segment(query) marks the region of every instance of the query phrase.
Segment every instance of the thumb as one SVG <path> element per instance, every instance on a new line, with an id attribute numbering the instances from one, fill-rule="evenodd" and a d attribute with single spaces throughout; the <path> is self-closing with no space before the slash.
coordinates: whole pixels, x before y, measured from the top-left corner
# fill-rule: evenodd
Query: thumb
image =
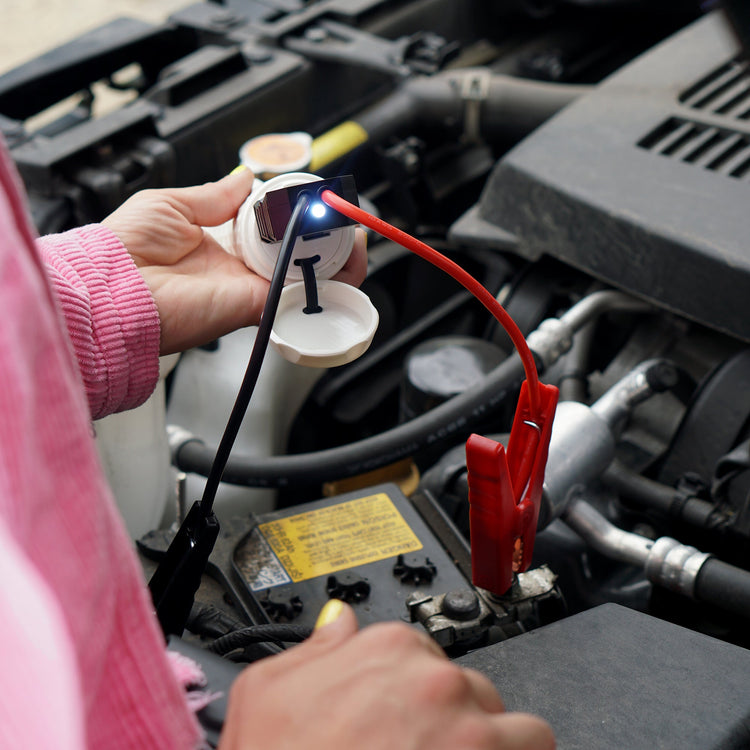
<path id="1" fill-rule="evenodd" d="M 329 601 L 322 609 L 315 626 L 315 630 L 310 638 L 288 650 L 264 661 L 263 666 L 266 672 L 270 676 L 277 673 L 282 673 L 299 666 L 310 662 L 335 650 L 357 633 L 358 625 L 355 614 L 351 607 L 336 599 Z"/>
<path id="2" fill-rule="evenodd" d="M 242 204 L 251 192 L 254 180 L 253 172 L 247 168 L 235 170 L 220 180 L 197 186 L 173 189 L 171 193 L 182 205 L 184 214 L 191 223 L 201 226 L 217 226 L 234 217 Z"/>
<path id="3" fill-rule="evenodd" d="M 353 609 L 342 601 L 335 599 L 331 599 L 322 608 L 317 619 L 313 635 L 308 641 L 312 644 L 320 644 L 318 648 L 331 648 L 345 641 L 357 632 L 358 624 Z"/>

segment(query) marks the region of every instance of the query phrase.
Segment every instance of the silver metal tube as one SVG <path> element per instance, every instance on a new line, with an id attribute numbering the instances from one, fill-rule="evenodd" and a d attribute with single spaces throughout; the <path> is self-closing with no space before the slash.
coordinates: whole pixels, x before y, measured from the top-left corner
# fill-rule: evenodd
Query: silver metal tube
<path id="1" fill-rule="evenodd" d="M 607 423 L 613 430 L 618 431 L 629 416 L 633 408 L 648 399 L 656 393 L 664 390 L 677 382 L 677 375 L 675 367 L 670 363 L 664 360 L 655 359 L 644 362 L 625 376 L 600 397 L 592 406 L 592 411 Z"/>
<path id="2" fill-rule="evenodd" d="M 648 538 L 622 530 L 612 524 L 590 504 L 579 497 L 570 501 L 563 516 L 564 522 L 580 536 L 590 546 L 607 557 L 639 567 L 645 567 L 649 554 L 654 542 Z"/>
<path id="3" fill-rule="evenodd" d="M 528 336 L 527 342 L 534 353 L 543 363 L 546 370 L 557 362 L 572 346 L 573 335 L 584 326 L 602 314 L 616 311 L 647 312 L 653 309 L 651 306 L 624 293 L 612 290 L 603 290 L 592 293 L 574 305 L 559 318 L 552 318 L 544 320 L 535 331 Z"/>
<path id="4" fill-rule="evenodd" d="M 645 571 L 649 580 L 669 589 L 695 598 L 695 586 L 698 575 L 703 565 L 711 556 L 707 553 L 702 552 L 691 546 L 685 545 L 669 537 L 661 537 L 655 541 L 645 567 Z"/>
<path id="5" fill-rule="evenodd" d="M 562 514 L 572 496 L 600 476 L 614 459 L 617 436 L 634 406 L 644 401 L 676 380 L 675 367 L 663 360 L 651 360 L 641 364 L 612 387 L 592 407 L 576 402 L 563 402 L 558 405 L 550 442 L 539 523 L 539 528 L 543 528 L 554 518 Z"/>
<path id="6" fill-rule="evenodd" d="M 611 290 L 602 290 L 593 293 L 581 300 L 559 318 L 575 332 L 589 322 L 603 314 L 616 311 L 629 312 L 646 312 L 653 311 L 653 307 L 645 302 L 619 291 Z"/>
<path id="7" fill-rule="evenodd" d="M 711 556 L 669 537 L 662 537 L 654 541 L 643 536 L 622 530 L 611 523 L 588 502 L 579 497 L 569 501 L 562 520 L 591 547 L 609 558 L 642 568 L 651 582 L 695 599 L 695 584 L 702 566 Z"/>
<path id="8" fill-rule="evenodd" d="M 183 472 L 178 472 L 176 479 L 176 520 L 180 525 L 184 521 L 188 511 L 187 486 L 187 475 Z"/>

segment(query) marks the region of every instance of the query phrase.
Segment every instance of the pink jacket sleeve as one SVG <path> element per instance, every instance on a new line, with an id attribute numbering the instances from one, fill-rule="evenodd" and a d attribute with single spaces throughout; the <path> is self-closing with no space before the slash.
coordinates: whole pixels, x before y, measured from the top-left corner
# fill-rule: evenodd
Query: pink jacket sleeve
<path id="1" fill-rule="evenodd" d="M 0 747 L 66 750 L 191 750 L 200 742 L 200 730 L 170 667 L 139 563 L 108 488 L 91 434 L 90 417 L 81 384 L 85 383 L 92 412 L 97 415 L 135 405 L 148 395 L 157 377 L 159 336 L 158 316 L 144 283 L 121 244 L 102 227 L 89 227 L 35 242 L 26 215 L 18 177 L 0 141 L 0 577 L 3 581 L 0 603 Z"/>
<path id="2" fill-rule="evenodd" d="M 94 419 L 138 406 L 148 398 L 157 382 L 160 327 L 157 309 L 149 290 L 131 258 L 117 237 L 102 225 L 90 225 L 60 234 L 41 238 L 37 243 L 59 305 L 62 311 L 87 395 L 91 415 Z"/>

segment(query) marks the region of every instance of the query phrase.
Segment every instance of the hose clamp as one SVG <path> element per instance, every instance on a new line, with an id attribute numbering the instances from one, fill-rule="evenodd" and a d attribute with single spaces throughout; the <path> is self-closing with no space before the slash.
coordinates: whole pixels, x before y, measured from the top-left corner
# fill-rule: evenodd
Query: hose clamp
<path id="1" fill-rule="evenodd" d="M 188 430 L 178 425 L 171 424 L 166 426 L 167 437 L 172 463 L 177 465 L 177 460 L 180 449 L 186 444 L 190 442 L 197 442 L 202 444 L 204 442 Z"/>
<path id="2" fill-rule="evenodd" d="M 696 580 L 699 572 L 705 562 L 711 555 L 700 551 L 691 546 L 684 545 L 676 540 L 669 537 L 661 537 L 654 542 L 646 562 L 645 571 L 649 580 L 670 590 L 675 591 L 694 598 Z"/>
<path id="3" fill-rule="evenodd" d="M 541 361 L 545 370 L 549 368 L 571 349 L 573 341 L 573 331 L 566 321 L 558 318 L 550 318 L 542 321 L 534 332 L 527 336 L 527 341 L 531 350 Z"/>
<path id="4" fill-rule="evenodd" d="M 484 69 L 477 69 L 466 74 L 462 81 L 460 94 L 464 104 L 464 128 L 463 139 L 469 143 L 481 143 L 480 117 L 482 104 L 489 96 L 491 79 L 491 73 Z"/>

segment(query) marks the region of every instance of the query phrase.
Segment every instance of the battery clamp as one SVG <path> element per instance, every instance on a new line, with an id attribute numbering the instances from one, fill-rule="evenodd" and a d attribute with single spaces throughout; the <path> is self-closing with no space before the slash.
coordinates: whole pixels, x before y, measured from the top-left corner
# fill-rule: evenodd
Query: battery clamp
<path id="1" fill-rule="evenodd" d="M 558 399 L 557 387 L 540 383 L 540 405 L 536 414 L 532 414 L 529 403 L 528 382 L 523 382 L 507 449 L 500 443 L 476 434 L 471 435 L 466 446 L 470 510 L 470 525 L 472 560 L 472 579 L 474 584 L 497 595 L 505 595 L 512 587 L 516 574 L 528 570 L 531 564 L 543 489 L 544 476 L 553 422 Z"/>

